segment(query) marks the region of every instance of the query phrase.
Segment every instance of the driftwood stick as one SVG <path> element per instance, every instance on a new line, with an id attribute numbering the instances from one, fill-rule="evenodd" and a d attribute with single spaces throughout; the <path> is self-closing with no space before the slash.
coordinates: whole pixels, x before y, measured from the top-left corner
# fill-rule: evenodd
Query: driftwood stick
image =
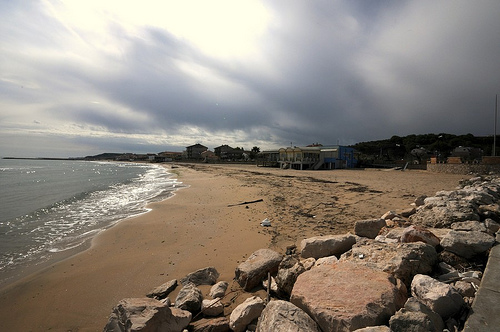
<path id="1" fill-rule="evenodd" d="M 243 203 L 232 204 L 228 205 L 228 207 L 237 206 L 249 204 L 260 202 L 264 201 L 262 200 L 264 199 L 259 199 L 257 200 L 251 201 L 241 202 Z"/>

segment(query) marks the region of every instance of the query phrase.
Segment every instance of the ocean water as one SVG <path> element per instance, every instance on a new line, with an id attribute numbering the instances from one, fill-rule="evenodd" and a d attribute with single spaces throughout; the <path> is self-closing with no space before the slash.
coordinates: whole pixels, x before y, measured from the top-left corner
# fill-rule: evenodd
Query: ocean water
<path id="1" fill-rule="evenodd" d="M 174 191 L 183 186 L 161 165 L 109 162 L 30 160 L 20 160 L 0 159 L 0 282 L 10 272 L 26 266 L 39 264 L 50 259 L 52 254 L 80 246 L 88 239 L 122 219 L 147 212 L 146 204 L 168 198 Z"/>

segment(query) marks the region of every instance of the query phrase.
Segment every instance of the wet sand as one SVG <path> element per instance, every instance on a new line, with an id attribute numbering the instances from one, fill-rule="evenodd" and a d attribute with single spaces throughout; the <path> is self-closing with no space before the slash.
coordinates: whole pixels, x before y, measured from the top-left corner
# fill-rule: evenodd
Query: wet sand
<path id="1" fill-rule="evenodd" d="M 311 236 L 352 232 L 355 220 L 380 217 L 385 211 L 406 209 L 418 195 L 433 195 L 438 190 L 453 190 L 461 179 L 471 176 L 432 173 L 424 171 L 364 170 L 301 171 L 264 168 L 250 165 L 228 165 L 182 164 L 174 170 L 179 180 L 189 187 L 177 191 L 173 197 L 150 205 L 152 212 L 125 220 L 95 237 L 89 249 L 47 267 L 0 290 L 0 331 L 99 331 L 103 329 L 112 310 L 119 300 L 128 297 L 142 297 L 153 288 L 171 279 L 180 279 L 188 273 L 207 266 L 214 266 L 221 274 L 219 280 L 233 281 L 235 267 L 255 250 L 262 248 L 271 248 L 283 253 L 287 245 L 299 244 L 302 239 Z M 231 290 L 236 291 L 227 305 L 232 306 L 243 301 L 247 294 L 242 294 L 235 283 L 231 283 Z M 272 227 L 263 227 L 259 224 L 265 217 L 271 221 Z M 227 206 L 260 199 L 264 201 L 245 205 Z"/>

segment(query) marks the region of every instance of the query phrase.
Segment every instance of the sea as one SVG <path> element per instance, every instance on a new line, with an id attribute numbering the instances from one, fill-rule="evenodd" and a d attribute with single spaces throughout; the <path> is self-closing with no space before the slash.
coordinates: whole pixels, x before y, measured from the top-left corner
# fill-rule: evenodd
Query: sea
<path id="1" fill-rule="evenodd" d="M 164 167 L 157 164 L 118 162 L 100 162 L 71 160 L 11 159 L 0 159 L 0 284 L 8 282 L 26 267 L 39 265 L 51 260 L 55 254 L 77 248 L 102 231 L 110 227 L 121 220 L 148 212 L 146 204 L 165 199 L 173 195 L 174 191 L 184 186 Z"/>

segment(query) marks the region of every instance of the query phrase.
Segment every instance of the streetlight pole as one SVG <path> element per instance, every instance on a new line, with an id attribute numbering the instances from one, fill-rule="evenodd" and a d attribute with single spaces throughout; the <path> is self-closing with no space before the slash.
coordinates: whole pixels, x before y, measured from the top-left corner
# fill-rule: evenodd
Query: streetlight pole
<path id="1" fill-rule="evenodd" d="M 497 112 L 498 100 L 498 96 L 496 93 L 495 104 L 495 112 L 494 129 L 494 134 L 493 147 L 493 151 L 492 155 L 495 156 L 496 156 L 496 144 L 497 120 Z"/>

